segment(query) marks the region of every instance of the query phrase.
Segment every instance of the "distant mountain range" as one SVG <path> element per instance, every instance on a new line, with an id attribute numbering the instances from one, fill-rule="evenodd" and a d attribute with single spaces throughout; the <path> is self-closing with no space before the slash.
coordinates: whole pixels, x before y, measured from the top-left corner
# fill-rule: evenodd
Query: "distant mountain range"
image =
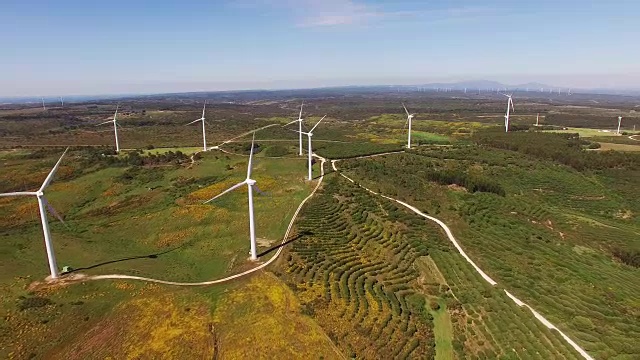
<path id="1" fill-rule="evenodd" d="M 570 91 L 574 93 L 640 96 L 640 88 L 636 89 L 616 89 L 604 88 L 584 89 L 561 87 L 535 82 L 512 85 L 490 80 L 470 80 L 472 81 L 429 83 L 414 85 L 340 86 L 334 86 L 325 88 L 311 89 L 296 89 L 280 90 L 258 89 L 248 91 L 283 91 L 287 92 L 307 90 L 314 90 L 331 89 L 335 90 L 344 89 L 348 89 L 360 91 L 383 91 L 391 89 L 418 90 L 425 90 L 430 91 L 440 89 L 446 89 L 460 91 L 467 89 L 470 93 L 479 89 L 483 91 L 491 90 L 514 91 L 542 91 L 547 92 L 551 91 L 556 92 L 559 90 L 562 92 Z M 122 98 L 132 98 L 151 95 L 178 94 L 167 92 L 168 93 L 146 94 L 121 94 L 87 95 L 64 96 L 64 101 L 69 103 L 74 102 L 84 102 L 115 99 Z M 42 97 L 25 96 L 23 97 L 0 97 L 0 105 L 5 104 L 37 104 L 42 102 Z M 44 101 L 48 104 L 53 103 L 60 104 L 60 97 L 45 96 Z M 247 90 L 242 91 L 204 91 L 198 93 L 225 93 L 229 94 L 246 92 Z M 179 94 L 189 94 L 187 92 Z"/>

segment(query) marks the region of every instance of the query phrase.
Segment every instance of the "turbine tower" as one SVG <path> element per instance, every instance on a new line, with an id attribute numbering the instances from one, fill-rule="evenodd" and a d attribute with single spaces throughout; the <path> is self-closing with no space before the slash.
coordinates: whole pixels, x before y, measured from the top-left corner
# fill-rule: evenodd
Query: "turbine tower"
<path id="1" fill-rule="evenodd" d="M 119 153 L 120 149 L 119 145 L 117 129 L 117 120 L 117 116 L 119 105 L 117 105 L 113 120 L 109 120 L 102 123 L 95 125 L 97 126 L 106 124 L 112 122 L 114 127 L 114 131 L 116 148 L 116 152 Z"/>
<path id="2" fill-rule="evenodd" d="M 42 102 L 43 110 L 46 111 L 45 100 L 44 102 L 44 97 L 41 98 Z"/>
<path id="3" fill-rule="evenodd" d="M 621 124 L 622 116 L 619 116 L 618 119 L 618 125 L 617 132 L 618 136 L 620 134 L 620 130 Z"/>
<path id="4" fill-rule="evenodd" d="M 60 98 L 61 103 L 61 107 L 64 107 L 64 101 L 62 95 Z"/>
<path id="5" fill-rule="evenodd" d="M 539 126 L 539 113 L 537 113 L 536 122 L 536 126 Z"/>
<path id="6" fill-rule="evenodd" d="M 299 156 L 303 156 L 302 139 L 302 133 L 303 135 L 302 128 L 302 123 L 303 121 L 302 114 L 304 102 L 302 102 L 298 119 L 291 122 L 283 126 L 287 126 L 296 122 L 300 123 L 299 124 L 299 130 L 298 128 L 299 136 Z"/>
<path id="7" fill-rule="evenodd" d="M 190 125 L 199 121 L 203 122 L 202 123 L 202 127 L 203 145 L 203 151 L 207 151 L 206 141 L 205 118 L 206 100 L 203 106 L 202 114 L 201 118 L 195 120 L 185 125 Z"/>
<path id="8" fill-rule="evenodd" d="M 53 247 L 46 213 L 47 209 L 55 216 L 62 221 L 58 214 L 48 202 L 44 195 L 44 191 L 50 184 L 63 158 L 69 149 L 67 148 L 59 159 L 38 190 L 34 192 L 13 192 L 0 194 L 0 197 L 25 196 L 36 196 L 38 203 L 40 216 L 44 237 L 45 246 L 47 254 L 49 268 L 52 279 L 56 279 L 59 275 Z"/>
<path id="9" fill-rule="evenodd" d="M 411 134 L 412 124 L 412 120 L 415 115 L 416 114 L 410 114 L 407 109 L 404 103 L 403 102 L 403 107 L 407 115 L 407 121 L 404 125 L 408 124 L 408 137 L 407 148 L 410 149 L 411 147 Z"/>
<path id="10" fill-rule="evenodd" d="M 255 230 L 255 225 L 253 201 L 253 189 L 254 185 L 258 191 L 255 180 L 251 179 L 252 163 L 253 154 L 255 142 L 255 133 L 254 131 L 247 171 L 247 176 L 245 180 L 235 185 L 216 196 L 205 202 L 205 204 L 210 202 L 244 185 L 247 185 L 248 195 L 249 217 L 250 248 L 251 260 L 254 261 L 258 260 L 257 253 Z"/>
<path id="11" fill-rule="evenodd" d="M 515 111 L 512 98 L 512 95 L 502 94 L 508 98 L 507 104 L 507 108 L 505 116 L 505 132 L 509 132 L 510 118 L 510 112 L 511 110 Z"/>
<path id="12" fill-rule="evenodd" d="M 316 124 L 309 132 L 306 132 L 298 131 L 302 134 L 307 135 L 308 139 L 308 180 L 311 181 L 312 179 L 312 140 L 313 132 L 315 129 L 326 116 L 325 114 Z"/>

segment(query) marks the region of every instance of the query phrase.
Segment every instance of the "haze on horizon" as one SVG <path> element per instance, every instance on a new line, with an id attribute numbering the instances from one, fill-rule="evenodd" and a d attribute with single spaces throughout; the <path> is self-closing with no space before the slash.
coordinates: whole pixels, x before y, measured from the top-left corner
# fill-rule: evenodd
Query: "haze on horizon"
<path id="1" fill-rule="evenodd" d="M 634 45 L 640 31 L 635 18 L 640 11 L 640 2 L 621 0 L 586 4 L 577 0 L 558 1 L 544 0 L 524 2 L 489 0 L 480 4 L 470 0 L 424 2 L 415 0 L 234 0 L 181 2 L 177 1 L 115 1 L 97 3 L 75 0 L 52 2 L 40 0 L 22 1 L 8 0 L 0 13 L 0 96 L 29 96 L 74 94 L 145 93 L 222 90 L 300 88 L 351 85 L 404 84 L 485 79 L 511 84 L 539 82 L 562 87 L 640 89 L 640 48 Z"/>

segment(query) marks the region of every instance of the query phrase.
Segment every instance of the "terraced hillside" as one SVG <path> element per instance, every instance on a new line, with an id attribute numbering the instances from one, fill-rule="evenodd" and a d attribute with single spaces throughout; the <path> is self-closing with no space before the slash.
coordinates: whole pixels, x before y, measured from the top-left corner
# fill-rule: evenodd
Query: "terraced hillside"
<path id="1" fill-rule="evenodd" d="M 493 288 L 481 279 L 441 233 L 439 228 L 383 199 L 375 197 L 337 175 L 328 176 L 326 186 L 304 209 L 298 227 L 298 234 L 281 263 L 279 274 L 295 292 L 302 304 L 304 313 L 314 318 L 338 346 L 350 356 L 367 359 L 380 358 L 507 358 L 572 359 L 580 357 L 559 336 L 534 320 L 532 314 L 514 305 L 499 288 Z"/>
<path id="2" fill-rule="evenodd" d="M 636 168 L 620 166 L 616 169 L 593 171 L 580 171 L 549 161 L 508 151 L 467 146 L 447 148 L 423 148 L 408 154 L 397 154 L 369 159 L 348 160 L 339 164 L 350 177 L 379 192 L 398 198 L 442 219 L 452 228 L 463 247 L 484 271 L 518 297 L 531 305 L 570 336 L 596 359 L 635 359 L 640 352 L 636 339 L 640 338 L 640 317 L 638 300 L 640 296 L 639 270 L 632 260 L 640 247 L 637 197 L 633 184 L 640 174 Z M 474 184 L 489 182 L 502 190 L 502 195 L 489 191 L 474 191 Z M 430 174 L 438 174 L 454 183 L 441 185 L 430 180 Z"/>

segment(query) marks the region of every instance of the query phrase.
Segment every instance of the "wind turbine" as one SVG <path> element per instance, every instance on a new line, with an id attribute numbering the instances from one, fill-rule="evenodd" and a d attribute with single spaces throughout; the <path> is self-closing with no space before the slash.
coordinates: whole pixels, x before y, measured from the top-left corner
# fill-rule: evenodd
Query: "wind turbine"
<path id="1" fill-rule="evenodd" d="M 619 116 L 618 119 L 618 127 L 617 132 L 618 136 L 620 134 L 620 130 L 621 124 L 622 116 Z"/>
<path id="2" fill-rule="evenodd" d="M 513 104 L 512 95 L 502 94 L 508 98 L 507 104 L 507 108 L 505 118 L 505 131 L 507 132 L 509 131 L 510 115 L 510 110 L 516 111 L 515 110 Z"/>
<path id="3" fill-rule="evenodd" d="M 114 115 L 113 120 L 109 120 L 102 123 L 95 125 L 97 126 L 106 124 L 112 122 L 114 126 L 115 141 L 116 147 L 116 152 L 119 152 L 120 151 L 118 138 L 117 127 L 117 115 L 119 106 L 118 104 Z"/>
<path id="4" fill-rule="evenodd" d="M 321 122 L 326 116 L 325 114 L 316 124 L 309 132 L 306 132 L 298 131 L 302 134 L 307 135 L 308 139 L 308 180 L 311 181 L 312 179 L 312 141 L 313 132 Z"/>
<path id="5" fill-rule="evenodd" d="M 303 123 L 302 115 L 303 107 L 304 103 L 302 103 L 300 109 L 299 118 L 283 126 L 286 126 L 294 123 L 297 122 L 299 123 L 299 131 L 298 129 L 299 135 L 299 156 L 303 156 L 302 143 L 302 133 L 303 135 L 302 128 L 302 121 Z"/>
<path id="6" fill-rule="evenodd" d="M 255 225 L 253 201 L 253 187 L 256 186 L 256 181 L 251 179 L 252 163 L 255 139 L 255 133 L 254 131 L 247 171 L 247 176 L 245 180 L 235 185 L 216 196 L 205 202 L 205 204 L 210 202 L 244 185 L 247 185 L 248 191 L 249 218 L 250 248 L 251 260 L 254 261 L 258 259 L 257 254 L 255 232 Z M 260 190 L 256 187 L 256 190 Z"/>
<path id="7" fill-rule="evenodd" d="M 201 118 L 195 120 L 185 125 L 190 125 L 199 121 L 203 122 L 202 123 L 202 127 L 203 145 L 203 151 L 207 152 L 206 140 L 205 121 L 205 117 L 206 101 L 205 101 L 202 112 L 202 114 Z"/>
<path id="8" fill-rule="evenodd" d="M 45 100 L 44 102 L 44 97 L 41 98 L 42 102 L 43 110 L 46 111 Z"/>
<path id="9" fill-rule="evenodd" d="M 44 195 L 44 191 L 50 184 L 63 158 L 69 149 L 67 148 L 59 159 L 38 190 L 34 192 L 18 192 L 4 193 L 0 194 L 0 197 L 25 196 L 36 196 L 38 203 L 45 244 L 50 272 L 52 279 L 56 279 L 59 275 L 50 233 L 46 212 L 47 208 L 51 213 L 62 221 L 58 214 L 48 202 Z"/>
<path id="10" fill-rule="evenodd" d="M 61 103 L 61 107 L 64 107 L 64 101 L 62 95 L 60 98 Z"/>
<path id="11" fill-rule="evenodd" d="M 411 136 L 412 120 L 415 115 L 416 114 L 410 114 L 407 109 L 404 103 L 403 102 L 403 107 L 407 115 L 407 120 L 406 125 L 408 122 L 408 137 L 407 148 L 410 149 L 411 147 Z"/>

